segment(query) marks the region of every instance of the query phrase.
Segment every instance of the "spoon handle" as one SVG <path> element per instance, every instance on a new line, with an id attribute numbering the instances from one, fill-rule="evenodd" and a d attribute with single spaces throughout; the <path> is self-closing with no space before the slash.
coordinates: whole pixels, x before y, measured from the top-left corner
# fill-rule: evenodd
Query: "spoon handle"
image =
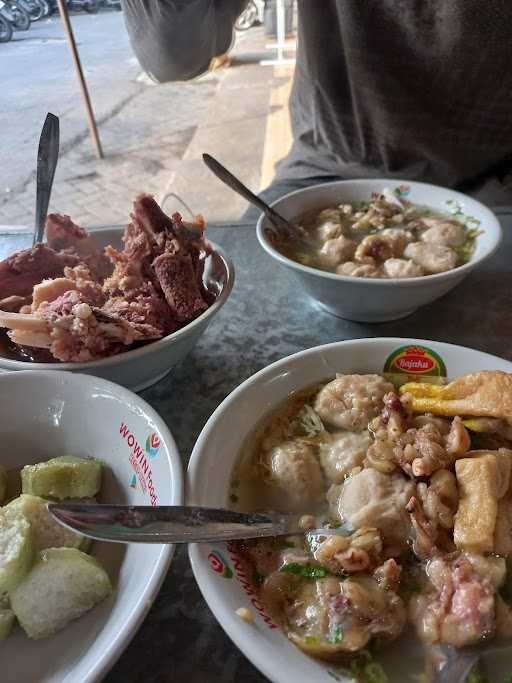
<path id="1" fill-rule="evenodd" d="M 37 163 L 36 204 L 35 228 L 33 244 L 43 241 L 46 220 L 52 187 L 59 154 L 59 118 L 48 112 L 41 134 L 38 148 Z"/>
<path id="2" fill-rule="evenodd" d="M 272 210 L 268 205 L 249 189 L 238 179 L 219 162 L 215 158 L 205 152 L 202 156 L 204 162 L 213 173 L 223 182 L 232 189 L 258 208 L 265 213 Z"/>
<path id="3" fill-rule="evenodd" d="M 298 242 L 300 239 L 297 233 L 296 227 L 284 218 L 277 212 L 251 191 L 238 179 L 214 158 L 210 155 L 205 153 L 203 156 L 203 160 L 210 170 L 223 182 L 228 186 L 262 211 L 266 216 L 273 227 L 276 235 Z"/>
<path id="4" fill-rule="evenodd" d="M 303 533 L 299 523 L 302 515 L 293 514 L 267 513 L 263 514 L 251 513 L 247 514 L 229 510 L 186 506 L 143 506 L 49 503 L 48 510 L 61 524 L 92 538 L 124 543 L 134 542 L 145 543 L 182 543 L 235 540 Z"/>

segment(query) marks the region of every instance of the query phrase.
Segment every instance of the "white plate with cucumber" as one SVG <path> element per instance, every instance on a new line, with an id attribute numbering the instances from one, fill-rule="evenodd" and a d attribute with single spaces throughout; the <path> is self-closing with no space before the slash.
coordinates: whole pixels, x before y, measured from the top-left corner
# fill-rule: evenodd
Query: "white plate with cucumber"
<path id="1" fill-rule="evenodd" d="M 61 372 L 24 372 L 0 374 L 0 549 L 0 652 L 3 661 L 1 683 L 91 683 L 101 680 L 137 630 L 160 588 L 173 554 L 173 546 L 94 543 L 60 526 L 47 512 L 47 500 L 73 500 L 140 505 L 179 505 L 183 503 L 182 467 L 176 445 L 166 425 L 146 403 L 130 391 L 96 377 Z"/>

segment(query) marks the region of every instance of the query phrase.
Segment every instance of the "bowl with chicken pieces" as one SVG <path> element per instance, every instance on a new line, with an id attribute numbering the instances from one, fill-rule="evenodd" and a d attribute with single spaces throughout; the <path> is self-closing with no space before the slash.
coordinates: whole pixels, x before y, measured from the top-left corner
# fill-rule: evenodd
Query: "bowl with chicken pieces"
<path id="1" fill-rule="evenodd" d="M 220 248 L 205 239 L 205 220 L 199 215 L 194 222 L 185 222 L 179 213 L 167 216 L 150 195 L 142 194 L 135 199 L 127 228 L 104 228 L 89 232 L 73 223 L 69 216 L 49 214 L 46 225 L 46 241 L 12 255 L 0 263 L 0 370 L 67 370 L 100 376 L 136 391 L 149 387 L 163 377 L 188 354 L 228 298 L 234 282 L 234 266 Z"/>
<path id="2" fill-rule="evenodd" d="M 233 641 L 270 680 L 281 683 L 293 680 L 394 683 L 429 679 L 445 665 L 446 652 L 512 636 L 512 425 L 512 363 L 478 351 L 432 341 L 375 338 L 340 342 L 310 349 L 276 362 L 244 382 L 215 411 L 197 441 L 187 473 L 190 504 L 227 507 L 246 512 L 276 511 L 303 515 L 305 533 L 228 544 L 192 545 L 189 550 L 194 574 L 212 611 Z M 502 683 L 502 672 L 512 668 L 512 648 L 483 662 L 488 683 Z M 428 372 L 434 358 L 440 373 Z"/>
<path id="3" fill-rule="evenodd" d="M 452 289 L 477 266 L 493 254 L 501 241 L 501 227 L 494 213 L 481 203 L 458 192 L 429 184 L 388 180 L 339 181 L 313 186 L 290 193 L 271 204 L 278 212 L 297 226 L 300 240 L 283 239 L 276 235 L 265 216 L 260 217 L 257 228 L 259 242 L 266 252 L 279 263 L 292 271 L 309 297 L 328 312 L 346 319 L 365 322 L 383 322 L 407 316 L 419 307 L 432 302 Z"/>

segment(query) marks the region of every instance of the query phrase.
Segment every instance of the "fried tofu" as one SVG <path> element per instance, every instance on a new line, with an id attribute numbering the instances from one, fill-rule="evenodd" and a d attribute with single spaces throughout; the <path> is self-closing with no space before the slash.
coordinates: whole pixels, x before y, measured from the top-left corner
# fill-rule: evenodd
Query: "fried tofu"
<path id="1" fill-rule="evenodd" d="M 409 394 L 411 398 L 411 407 L 414 412 L 420 413 L 429 412 L 436 415 L 490 417 L 502 419 L 512 424 L 512 374 L 499 371 L 482 371 L 462 376 L 443 386 L 421 383 L 407 383 L 400 388 L 400 394 Z"/>
<path id="2" fill-rule="evenodd" d="M 512 552 L 512 539 L 510 533 L 512 514 L 512 500 L 510 496 L 510 488 L 512 469 L 512 451 L 501 449 L 497 451 L 471 451 L 455 463 L 456 474 L 459 491 L 459 506 L 455 517 L 454 534 L 454 542 L 459 549 L 480 553 L 495 552 L 501 555 L 506 555 Z"/>

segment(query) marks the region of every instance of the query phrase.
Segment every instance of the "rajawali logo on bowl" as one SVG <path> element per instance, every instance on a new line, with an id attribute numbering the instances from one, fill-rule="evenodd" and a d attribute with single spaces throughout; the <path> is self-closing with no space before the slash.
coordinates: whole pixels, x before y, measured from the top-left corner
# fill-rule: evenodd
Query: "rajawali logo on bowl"
<path id="1" fill-rule="evenodd" d="M 141 447 L 138 441 L 126 423 L 121 421 L 119 428 L 119 433 L 130 449 L 129 462 L 139 482 L 142 492 L 149 497 L 151 505 L 155 507 L 158 503 L 158 498 L 153 481 L 153 477 L 151 467 L 148 458 L 152 459 L 156 457 L 160 444 L 160 440 L 156 433 L 152 433 L 147 437 L 145 450 Z M 136 484 L 133 475 L 130 482 L 130 488 L 136 488 Z"/>
<path id="2" fill-rule="evenodd" d="M 445 380 L 447 373 L 445 364 L 441 357 L 434 351 L 426 347 L 415 345 L 401 347 L 392 352 L 388 357 L 384 366 L 384 373 L 396 384 L 402 384 L 409 381 L 424 381 L 434 383 L 441 383 Z"/>

